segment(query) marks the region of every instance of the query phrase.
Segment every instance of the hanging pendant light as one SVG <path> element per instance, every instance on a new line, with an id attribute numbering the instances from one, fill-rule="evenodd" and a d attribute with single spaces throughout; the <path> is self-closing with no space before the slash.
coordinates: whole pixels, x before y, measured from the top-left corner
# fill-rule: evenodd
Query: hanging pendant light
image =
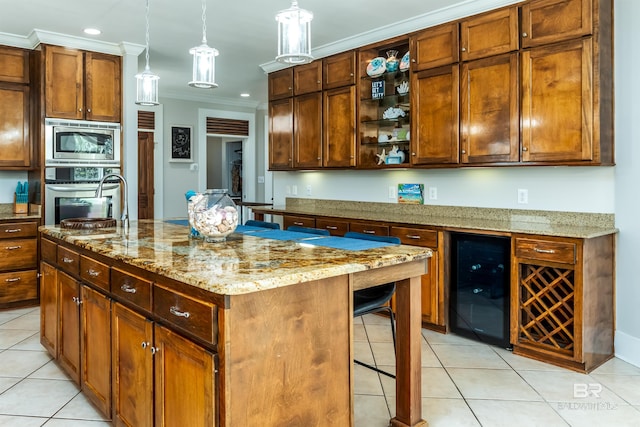
<path id="1" fill-rule="evenodd" d="M 189 53 L 193 55 L 193 69 L 192 80 L 187 85 L 198 88 L 215 88 L 219 86 L 215 81 L 215 57 L 219 54 L 218 50 L 207 45 L 206 32 L 206 0 L 202 0 L 202 15 L 203 29 L 202 44 L 189 50 Z"/>
<path id="2" fill-rule="evenodd" d="M 275 16 L 278 23 L 278 53 L 276 61 L 292 64 L 310 63 L 313 59 L 311 55 L 310 26 L 314 14 L 306 10 L 299 8 L 297 0 L 293 0 L 290 8 L 281 11 Z"/>
<path id="3" fill-rule="evenodd" d="M 158 84 L 159 76 L 158 76 L 150 71 L 149 62 L 149 0 L 146 0 L 146 55 L 146 65 L 144 71 L 135 75 L 137 89 L 136 104 L 146 106 L 152 106 L 159 105 L 158 98 Z"/>

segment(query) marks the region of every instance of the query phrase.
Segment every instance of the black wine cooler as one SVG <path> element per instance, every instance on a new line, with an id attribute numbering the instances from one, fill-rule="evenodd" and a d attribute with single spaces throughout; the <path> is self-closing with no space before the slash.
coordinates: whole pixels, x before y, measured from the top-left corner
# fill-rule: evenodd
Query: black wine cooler
<path id="1" fill-rule="evenodd" d="M 451 280 L 449 314 L 450 327 L 452 332 L 480 341 L 506 348 L 510 347 L 509 341 L 510 261 L 510 237 L 505 237 L 463 233 L 451 233 Z"/>

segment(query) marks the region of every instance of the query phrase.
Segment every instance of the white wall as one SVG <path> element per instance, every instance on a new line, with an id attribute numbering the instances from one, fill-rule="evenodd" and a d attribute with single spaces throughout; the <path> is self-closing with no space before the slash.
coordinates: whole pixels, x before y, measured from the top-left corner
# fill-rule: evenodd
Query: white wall
<path id="1" fill-rule="evenodd" d="M 27 172 L 23 171 L 0 171 L 0 203 L 13 203 L 14 199 L 15 192 L 18 181 L 23 182 L 27 181 L 28 177 Z"/>
<path id="2" fill-rule="evenodd" d="M 640 181 L 640 106 L 637 101 L 640 97 L 640 83 L 636 74 L 640 68 L 640 59 L 635 52 L 640 42 L 640 27 L 636 19 L 640 16 L 640 3 L 636 0 L 616 0 L 615 5 L 615 72 L 616 156 L 617 164 L 615 168 L 615 207 L 616 223 L 620 231 L 618 237 L 617 258 L 616 355 L 640 366 L 640 311 L 637 307 L 640 303 L 640 278 L 637 267 L 640 251 L 640 224 L 638 220 L 640 212 L 640 193 L 637 186 Z"/>

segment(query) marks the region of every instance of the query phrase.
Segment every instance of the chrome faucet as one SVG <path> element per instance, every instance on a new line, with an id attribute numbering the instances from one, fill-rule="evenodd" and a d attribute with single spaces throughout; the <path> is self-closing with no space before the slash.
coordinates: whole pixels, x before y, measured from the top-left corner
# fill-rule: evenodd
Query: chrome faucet
<path id="1" fill-rule="evenodd" d="M 102 196 L 103 186 L 106 180 L 111 177 L 120 179 L 122 181 L 124 188 L 124 202 L 121 215 L 121 225 L 126 228 L 130 227 L 129 226 L 129 222 L 128 199 L 128 187 L 127 182 L 123 176 L 113 173 L 111 173 L 104 176 L 99 183 L 95 193 L 95 198 L 101 198 Z"/>

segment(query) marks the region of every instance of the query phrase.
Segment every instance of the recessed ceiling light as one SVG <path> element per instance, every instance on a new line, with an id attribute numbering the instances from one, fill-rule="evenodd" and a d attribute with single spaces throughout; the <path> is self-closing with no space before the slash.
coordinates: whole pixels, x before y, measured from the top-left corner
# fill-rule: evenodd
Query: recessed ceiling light
<path id="1" fill-rule="evenodd" d="M 250 94 L 248 93 L 241 93 L 240 96 L 243 97 L 250 97 Z"/>
<path id="2" fill-rule="evenodd" d="M 97 35 L 101 34 L 101 31 L 99 29 L 93 28 L 85 28 L 84 31 L 85 34 L 92 35 Z"/>

